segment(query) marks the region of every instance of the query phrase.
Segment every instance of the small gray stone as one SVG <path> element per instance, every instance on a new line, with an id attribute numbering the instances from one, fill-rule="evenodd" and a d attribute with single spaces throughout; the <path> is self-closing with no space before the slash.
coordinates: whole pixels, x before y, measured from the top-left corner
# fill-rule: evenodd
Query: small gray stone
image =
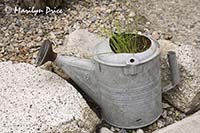
<path id="1" fill-rule="evenodd" d="M 33 58 L 36 59 L 37 58 L 37 54 L 39 53 L 35 52 L 33 54 Z"/>
<path id="2" fill-rule="evenodd" d="M 39 29 L 38 31 L 38 35 L 41 36 L 43 35 L 43 33 L 42 29 Z"/>
<path id="3" fill-rule="evenodd" d="M 122 129 L 118 132 L 121 133 L 129 133 L 124 129 Z"/>
<path id="4" fill-rule="evenodd" d="M 160 33 L 158 31 L 154 31 L 152 34 L 152 38 L 156 40 L 160 39 Z"/>
<path id="5" fill-rule="evenodd" d="M 132 133 L 136 133 L 136 130 L 132 130 Z"/>
<path id="6" fill-rule="evenodd" d="M 158 128 L 160 128 L 164 127 L 165 123 L 161 120 L 158 120 L 157 123 Z"/>
<path id="7" fill-rule="evenodd" d="M 119 128 L 115 128 L 115 131 L 120 131 L 120 129 Z"/>
<path id="8" fill-rule="evenodd" d="M 170 34 L 164 34 L 164 39 L 169 40 L 170 40 L 174 37 Z"/>
<path id="9" fill-rule="evenodd" d="M 114 126 L 113 128 L 112 126 L 110 130 L 114 132 L 115 130 Z"/>
<path id="10" fill-rule="evenodd" d="M 2 43 L 0 43 L 0 47 L 6 46 Z"/>
<path id="11" fill-rule="evenodd" d="M 170 105 L 167 103 L 162 103 L 162 105 L 163 109 L 170 108 Z"/>
<path id="12" fill-rule="evenodd" d="M 137 133 L 143 133 L 145 132 L 141 129 L 137 129 L 136 132 Z"/>
<path id="13" fill-rule="evenodd" d="M 40 42 L 42 39 L 39 35 L 36 39 L 37 42 Z"/>
<path id="14" fill-rule="evenodd" d="M 182 112 L 179 116 L 180 119 L 184 119 L 186 116 L 187 115 L 183 113 Z"/>
<path id="15" fill-rule="evenodd" d="M 103 127 L 100 129 L 100 133 L 112 133 L 114 132 L 105 127 Z"/>
<path id="16" fill-rule="evenodd" d="M 56 37 L 56 35 L 52 32 L 51 31 L 49 36 L 52 41 L 55 41 Z"/>
<path id="17" fill-rule="evenodd" d="M 19 27 L 21 26 L 21 22 L 20 19 L 16 19 L 15 25 Z"/>
<path id="18" fill-rule="evenodd" d="M 135 12 L 130 12 L 129 15 L 129 17 L 135 17 L 136 13 L 135 15 Z"/>
<path id="19" fill-rule="evenodd" d="M 173 118 L 169 117 L 167 117 L 166 120 L 166 125 L 169 125 L 173 123 L 174 122 Z"/>
<path id="20" fill-rule="evenodd" d="M 162 114 L 162 117 L 165 118 L 167 117 L 167 111 L 165 109 Z"/>
<path id="21" fill-rule="evenodd" d="M 168 110 L 168 114 L 171 115 L 173 114 L 173 111 L 170 110 L 169 112 Z"/>

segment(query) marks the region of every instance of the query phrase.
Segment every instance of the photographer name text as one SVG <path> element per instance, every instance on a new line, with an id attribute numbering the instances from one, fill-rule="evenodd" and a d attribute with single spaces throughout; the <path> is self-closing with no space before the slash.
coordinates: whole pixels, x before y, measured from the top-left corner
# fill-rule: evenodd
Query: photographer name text
<path id="1" fill-rule="evenodd" d="M 13 11 L 15 14 L 32 14 L 36 16 L 37 15 L 41 13 L 50 14 L 59 14 L 63 13 L 63 10 L 61 9 L 57 9 L 55 8 L 53 9 L 49 7 L 47 7 L 44 9 L 35 9 L 35 7 L 30 7 L 27 9 L 26 9 L 19 7 L 15 7 Z"/>

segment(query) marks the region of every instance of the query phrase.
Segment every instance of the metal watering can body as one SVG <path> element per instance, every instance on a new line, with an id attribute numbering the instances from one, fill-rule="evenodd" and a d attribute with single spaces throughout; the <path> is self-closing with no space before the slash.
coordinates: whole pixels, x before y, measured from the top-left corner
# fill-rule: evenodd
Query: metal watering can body
<path id="1" fill-rule="evenodd" d="M 53 61 L 67 73 L 83 90 L 89 96 L 101 107 L 103 119 L 112 125 L 117 127 L 130 129 L 143 127 L 148 125 L 152 123 L 159 118 L 162 112 L 162 93 L 161 82 L 160 59 L 160 49 L 158 43 L 153 40 L 147 36 L 143 35 L 148 40 L 151 45 L 149 49 L 141 53 L 131 54 L 125 53 L 119 54 L 115 54 L 110 47 L 108 39 L 96 45 L 94 49 L 94 57 L 91 59 L 80 59 L 75 57 L 63 56 L 58 55 L 54 53 L 51 49 L 51 45 L 47 46 L 50 42 L 46 41 L 46 48 L 43 44 L 39 53 L 37 64 L 41 65 L 49 60 Z M 169 64 L 171 69 L 172 77 L 172 83 L 163 89 L 168 90 L 172 88 L 178 84 L 179 80 L 179 73 L 175 56 L 175 53 L 171 52 L 169 55 Z"/>

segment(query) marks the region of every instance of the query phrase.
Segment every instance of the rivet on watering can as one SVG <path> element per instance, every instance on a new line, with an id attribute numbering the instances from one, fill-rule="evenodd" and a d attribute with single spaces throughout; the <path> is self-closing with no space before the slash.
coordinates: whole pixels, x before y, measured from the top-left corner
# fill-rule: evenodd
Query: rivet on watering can
<path id="1" fill-rule="evenodd" d="M 89 74 L 86 74 L 85 77 L 88 81 L 89 79 Z"/>
<path id="2" fill-rule="evenodd" d="M 126 64 L 129 65 L 134 65 L 138 64 L 139 61 L 134 57 L 130 57 L 127 61 Z"/>

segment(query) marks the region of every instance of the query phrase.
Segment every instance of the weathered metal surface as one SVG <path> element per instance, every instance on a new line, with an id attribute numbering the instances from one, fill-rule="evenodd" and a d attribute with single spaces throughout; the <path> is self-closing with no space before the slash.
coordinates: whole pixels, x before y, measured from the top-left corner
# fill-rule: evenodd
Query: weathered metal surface
<path id="1" fill-rule="evenodd" d="M 156 58 L 149 62 L 135 66 L 116 67 L 104 65 L 105 64 L 99 64 L 101 69 L 97 72 L 96 70 L 98 82 L 98 87 L 100 91 L 101 97 L 100 104 L 102 108 L 102 115 L 105 120 L 109 123 L 118 127 L 129 128 L 137 128 L 145 126 L 150 124 L 158 118 L 162 112 L 161 99 L 160 73 L 160 66 L 159 55 Z M 129 69 L 129 73 L 125 73 L 124 70 Z M 136 68 L 137 69 L 130 69 L 129 67 Z M 142 69 L 144 71 L 140 71 L 138 68 Z M 130 71 L 133 70 L 133 72 Z"/>
<path id="2" fill-rule="evenodd" d="M 55 61 L 55 63 L 67 73 L 96 103 L 100 106 L 102 111 L 102 115 L 105 120 L 112 125 L 123 128 L 137 128 L 146 126 L 152 123 L 157 120 L 162 112 L 162 104 L 161 100 L 162 95 L 161 82 L 160 59 L 160 49 L 158 43 L 148 37 L 146 37 L 149 41 L 151 43 L 151 47 L 147 50 L 143 52 L 134 54 L 132 53 L 128 53 L 116 54 L 112 51 L 108 40 L 104 40 L 97 44 L 94 50 L 94 58 L 90 59 L 82 59 L 74 57 L 66 56 L 62 56 L 58 55 Z M 170 66 L 172 74 L 176 74 L 178 72 L 177 68 L 177 64 L 173 65 L 176 63 L 174 52 L 169 55 Z M 176 85 L 178 78 L 174 78 L 172 85 Z M 171 84 L 169 87 L 172 88 Z"/>
<path id="3" fill-rule="evenodd" d="M 52 47 L 52 42 L 49 40 L 45 40 L 41 46 L 40 51 L 39 49 L 38 55 L 36 61 L 36 66 L 40 66 L 47 62 L 48 61 L 54 61 L 56 59 L 57 55 L 57 54 L 53 52 Z"/>
<path id="4" fill-rule="evenodd" d="M 151 48 L 143 53 L 133 54 L 114 54 L 109 46 L 108 41 L 106 40 L 97 45 L 94 51 L 95 59 L 87 60 L 79 59 L 72 57 L 68 57 L 58 56 L 55 62 L 67 73 L 68 73 L 75 82 L 91 97 L 99 104 L 102 110 L 102 115 L 105 120 L 109 123 L 118 127 L 129 128 L 137 128 L 145 126 L 155 121 L 160 115 L 162 111 L 161 102 L 161 95 L 162 93 L 160 77 L 160 58 L 159 45 L 151 39 Z M 132 58 L 134 60 L 132 63 Z"/>
<path id="5" fill-rule="evenodd" d="M 167 55 L 168 59 L 169 67 L 170 67 L 169 71 L 170 69 L 170 73 L 171 83 L 167 83 L 169 84 L 165 86 L 162 88 L 162 91 L 163 93 L 168 91 L 176 87 L 180 82 L 180 72 L 178 66 L 177 60 L 176 57 L 176 53 L 171 51 L 169 51 Z"/>

